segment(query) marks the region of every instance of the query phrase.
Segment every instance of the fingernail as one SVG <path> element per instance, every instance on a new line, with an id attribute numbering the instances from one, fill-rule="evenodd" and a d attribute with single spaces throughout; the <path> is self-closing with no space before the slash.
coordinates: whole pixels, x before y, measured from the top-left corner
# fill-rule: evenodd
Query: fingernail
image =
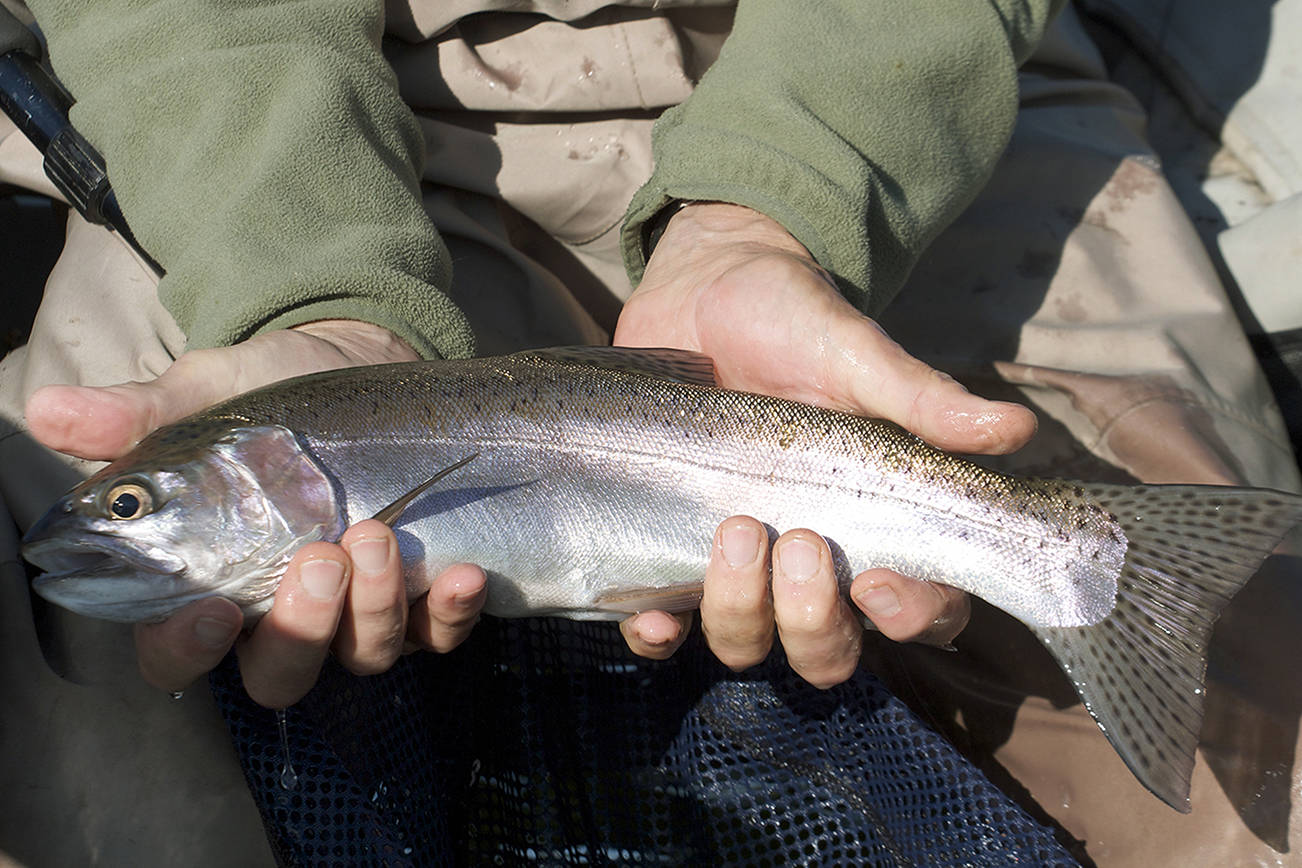
<path id="1" fill-rule="evenodd" d="M 899 613 L 902 608 L 898 597 L 894 590 L 886 585 L 872 588 L 858 596 L 858 601 L 867 614 L 871 616 L 890 617 Z"/>
<path id="2" fill-rule="evenodd" d="M 802 583 L 812 578 L 818 570 L 820 561 L 819 550 L 811 541 L 797 537 L 783 543 L 776 557 L 780 573 L 788 581 Z"/>
<path id="3" fill-rule="evenodd" d="M 383 572 L 389 560 L 389 543 L 386 538 L 378 539 L 363 539 L 353 543 L 349 549 L 349 553 L 355 567 L 361 573 L 371 575 Z"/>
<path id="4" fill-rule="evenodd" d="M 319 600 L 330 600 L 338 591 L 342 583 L 344 575 L 344 566 L 337 561 L 329 559 L 320 559 L 307 562 L 301 565 L 299 571 L 300 586 L 312 597 Z"/>
<path id="5" fill-rule="evenodd" d="M 723 556 L 728 565 L 735 568 L 753 563 L 759 554 L 759 535 L 754 526 L 749 524 L 739 524 L 725 527 L 721 533 L 720 545 Z"/>
<path id="6" fill-rule="evenodd" d="M 211 617 L 202 617 L 196 621 L 193 628 L 195 636 L 202 645 L 214 649 L 223 648 L 231 642 L 238 628 L 238 625 Z"/>

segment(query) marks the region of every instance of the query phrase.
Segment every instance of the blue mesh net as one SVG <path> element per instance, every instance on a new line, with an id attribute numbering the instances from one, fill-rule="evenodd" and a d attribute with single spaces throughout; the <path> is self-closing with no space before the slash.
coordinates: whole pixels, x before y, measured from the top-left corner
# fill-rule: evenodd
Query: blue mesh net
<path id="1" fill-rule="evenodd" d="M 282 748 L 276 716 L 248 700 L 231 659 L 211 679 L 280 863 L 305 866 L 552 865 L 664 865 L 1063 866 L 1076 864 L 1048 829 L 1037 824 L 865 671 L 833 690 L 817 691 L 790 672 L 779 650 L 762 666 L 738 676 L 715 662 L 697 634 L 668 662 L 631 657 L 614 626 L 553 620 L 485 621 L 462 648 L 449 655 L 411 654 L 386 674 L 359 679 L 330 663 L 313 692 L 287 712 L 288 756 Z M 297 777 L 286 787 L 286 759 Z"/>

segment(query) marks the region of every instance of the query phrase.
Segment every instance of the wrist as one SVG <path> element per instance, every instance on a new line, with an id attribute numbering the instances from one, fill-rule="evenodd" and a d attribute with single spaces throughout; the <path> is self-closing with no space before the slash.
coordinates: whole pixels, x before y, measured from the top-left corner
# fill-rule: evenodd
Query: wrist
<path id="1" fill-rule="evenodd" d="M 742 205 L 716 201 L 683 201 L 674 206 L 669 206 L 656 217 L 662 221 L 663 230 L 657 239 L 656 250 L 666 248 L 680 251 L 702 245 L 713 245 L 718 243 L 757 245 L 812 260 L 812 256 L 804 246 L 779 223 L 761 212 Z M 648 250 L 648 259 L 654 251 Z"/>
<path id="2" fill-rule="evenodd" d="M 378 364 L 397 361 L 417 361 L 421 357 L 408 343 L 386 328 L 366 321 L 333 319 L 329 320 L 318 320 L 293 326 L 291 330 L 305 333 L 328 342 L 358 364 Z"/>

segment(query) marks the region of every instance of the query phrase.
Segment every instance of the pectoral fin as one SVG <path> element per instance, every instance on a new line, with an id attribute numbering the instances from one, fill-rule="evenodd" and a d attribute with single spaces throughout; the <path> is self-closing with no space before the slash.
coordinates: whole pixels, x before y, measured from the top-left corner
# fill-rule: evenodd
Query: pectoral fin
<path id="1" fill-rule="evenodd" d="M 451 465 L 440 470 L 432 476 L 378 512 L 372 517 L 392 527 L 398 519 L 412 502 L 436 483 L 458 469 L 464 466 L 477 457 L 479 453 L 472 454 Z"/>

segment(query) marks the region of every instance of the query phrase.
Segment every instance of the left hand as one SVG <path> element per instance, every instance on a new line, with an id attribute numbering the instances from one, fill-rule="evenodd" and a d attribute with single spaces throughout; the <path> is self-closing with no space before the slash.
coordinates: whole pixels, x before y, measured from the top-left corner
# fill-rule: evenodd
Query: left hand
<path id="1" fill-rule="evenodd" d="M 332 651 L 344 666 L 359 674 L 379 672 L 393 664 L 407 640 L 429 650 L 448 651 L 469 635 L 485 600 L 486 578 L 481 568 L 465 564 L 451 567 L 436 577 L 429 592 L 409 607 L 394 533 L 381 522 L 363 521 L 347 530 L 338 544 L 319 542 L 302 547 L 290 561 L 271 610 L 244 639 L 236 641 L 244 624 L 239 607 L 216 596 L 191 603 L 161 623 L 136 626 L 136 644 L 141 672 L 149 683 L 167 690 L 181 690 L 216 665 L 235 644 L 246 689 L 256 701 L 269 707 L 285 707 L 309 691 L 328 652 Z M 109 460 L 128 452 L 148 432 L 238 393 L 293 375 L 361 364 L 416 360 L 418 354 L 389 331 L 361 321 L 317 321 L 286 330 L 269 332 L 233 346 L 187 352 L 155 380 L 102 387 L 48 386 L 32 394 L 25 412 L 33 435 L 48 447 L 85 458 Z"/>
<path id="2" fill-rule="evenodd" d="M 909 355 L 876 324 L 844 301 L 831 278 L 778 223 L 748 208 L 722 203 L 695 203 L 674 214 L 650 259 L 642 282 L 625 305 L 614 337 L 616 345 L 679 347 L 711 355 L 721 387 L 767 394 L 896 422 L 939 448 L 958 452 L 996 454 L 1017 450 L 1035 433 L 1035 418 L 1025 406 L 973 396 L 954 380 Z M 770 549 L 761 525 L 750 517 L 732 517 L 716 533 L 701 606 L 702 625 L 708 644 L 722 662 L 738 670 L 759 662 L 768 654 L 776 628 L 793 668 L 810 683 L 824 688 L 848 679 L 857 665 L 862 634 L 856 614 L 839 595 L 826 542 L 810 529 L 788 530 Z M 885 635 L 893 639 L 946 645 L 967 625 L 968 596 L 946 586 L 916 580 L 876 568 L 856 577 L 850 592 L 855 603 Z M 622 628 L 631 648 L 641 655 L 661 659 L 672 654 L 685 636 L 689 618 L 648 611 L 626 621 Z"/>

